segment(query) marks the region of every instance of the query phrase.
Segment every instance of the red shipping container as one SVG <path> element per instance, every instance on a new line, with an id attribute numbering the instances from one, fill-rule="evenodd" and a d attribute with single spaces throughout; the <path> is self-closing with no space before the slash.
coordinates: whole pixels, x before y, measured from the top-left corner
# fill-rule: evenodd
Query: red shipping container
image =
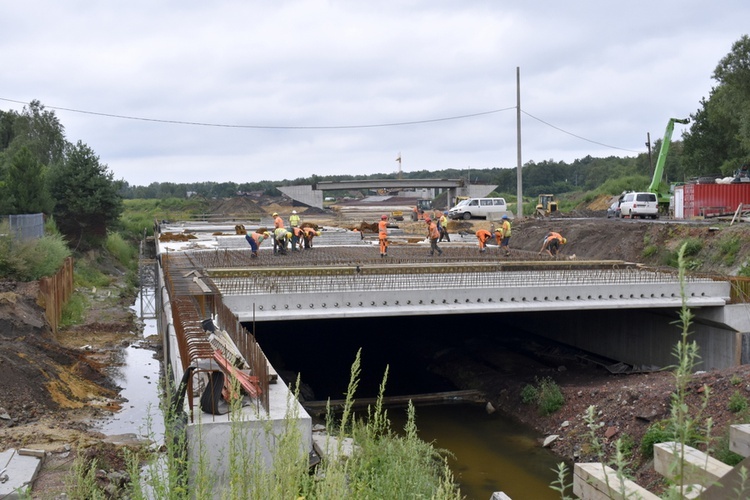
<path id="1" fill-rule="evenodd" d="M 682 190 L 682 196 L 675 195 L 676 203 L 682 197 L 683 209 L 683 218 L 689 218 L 711 216 L 723 214 L 733 214 L 741 204 L 750 204 L 750 183 L 737 183 L 733 184 L 687 184 L 675 187 L 675 191 Z M 674 213 L 679 218 L 679 208 Z"/>

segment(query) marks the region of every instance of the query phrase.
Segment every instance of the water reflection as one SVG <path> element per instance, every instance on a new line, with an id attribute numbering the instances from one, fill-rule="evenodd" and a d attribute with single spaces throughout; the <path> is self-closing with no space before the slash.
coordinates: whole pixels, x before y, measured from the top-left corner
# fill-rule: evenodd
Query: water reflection
<path id="1" fill-rule="evenodd" d="M 122 388 L 120 395 L 123 401 L 121 410 L 111 416 L 96 423 L 95 427 L 107 435 L 132 434 L 159 442 L 163 441 L 164 427 L 163 417 L 159 407 L 160 398 L 159 383 L 161 368 L 160 361 L 154 357 L 155 352 L 136 343 L 127 347 L 115 349 L 111 353 L 108 374 L 117 385 Z M 143 338 L 157 333 L 156 320 L 145 320 L 143 331 Z"/>
<path id="2" fill-rule="evenodd" d="M 448 450 L 455 456 L 449 462 L 462 493 L 467 499 L 488 500 L 494 491 L 502 491 L 515 500 L 532 499 L 558 499 L 559 495 L 548 487 L 556 478 L 555 470 L 560 459 L 540 445 L 532 431 L 509 418 L 497 413 L 488 415 L 482 405 L 419 406 L 416 410 L 416 423 L 421 439 Z M 394 430 L 402 430 L 406 417 L 403 410 L 390 409 L 389 414 Z"/>

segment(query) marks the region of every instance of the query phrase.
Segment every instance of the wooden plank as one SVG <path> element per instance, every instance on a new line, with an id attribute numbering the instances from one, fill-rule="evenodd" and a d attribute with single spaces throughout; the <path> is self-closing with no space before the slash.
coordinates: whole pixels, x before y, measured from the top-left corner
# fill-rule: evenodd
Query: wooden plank
<path id="1" fill-rule="evenodd" d="M 730 440 L 729 447 L 731 451 L 745 457 L 750 457 L 750 424 L 742 424 L 740 425 L 734 425 L 730 426 Z"/>
<path id="2" fill-rule="evenodd" d="M 611 468 L 600 463 L 576 463 L 574 467 L 574 474 L 573 493 L 582 500 L 592 500 L 627 499 L 638 498 L 644 500 L 656 500 L 660 498 L 629 479 L 618 478 L 616 471 Z"/>
<path id="3" fill-rule="evenodd" d="M 220 350 L 214 350 L 214 358 L 221 367 L 224 372 L 236 378 L 242 387 L 247 393 L 249 395 L 257 398 L 262 392 L 262 391 L 258 383 L 258 377 L 247 375 L 229 363 L 224 357 Z"/>
<path id="4" fill-rule="evenodd" d="M 723 463 L 696 449 L 689 446 L 674 442 L 666 442 L 654 445 L 654 469 L 666 478 L 677 480 L 678 469 L 675 464 L 679 458 L 679 454 L 684 450 L 684 471 L 683 483 L 694 483 L 709 486 L 731 471 L 732 467 Z"/>

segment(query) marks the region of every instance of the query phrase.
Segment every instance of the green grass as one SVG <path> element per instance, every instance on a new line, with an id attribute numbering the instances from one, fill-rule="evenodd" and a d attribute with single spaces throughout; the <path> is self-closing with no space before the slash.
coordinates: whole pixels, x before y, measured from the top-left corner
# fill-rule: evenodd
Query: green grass
<path id="1" fill-rule="evenodd" d="M 134 269 L 137 267 L 138 259 L 138 250 L 135 245 L 126 241 L 120 233 L 109 233 L 105 243 L 106 250 L 121 264 L 130 269 Z"/>
<path id="2" fill-rule="evenodd" d="M 92 252 L 76 260 L 74 266 L 74 283 L 76 287 L 92 288 L 99 287 L 104 287 L 110 284 L 112 279 L 99 270 L 96 260 L 100 257 L 98 254 Z"/>
<path id="3" fill-rule="evenodd" d="M 208 210 L 208 201 L 200 198 L 181 199 L 177 198 L 167 198 L 165 199 L 125 199 L 123 205 L 124 209 L 119 221 L 119 226 L 125 239 L 131 241 L 138 241 L 143 237 L 144 232 L 148 235 L 153 235 L 154 220 L 189 220 L 192 215 L 204 213 Z"/>
<path id="4" fill-rule="evenodd" d="M 721 261 L 724 265 L 730 266 L 734 264 L 737 258 L 737 256 L 741 247 L 741 241 L 739 237 L 735 236 L 730 236 L 720 240 L 719 245 L 719 253 Z"/>
<path id="5" fill-rule="evenodd" d="M 73 325 L 82 323 L 89 303 L 86 297 L 80 293 L 74 292 L 66 303 L 63 305 L 60 324 L 61 327 L 68 327 Z"/>

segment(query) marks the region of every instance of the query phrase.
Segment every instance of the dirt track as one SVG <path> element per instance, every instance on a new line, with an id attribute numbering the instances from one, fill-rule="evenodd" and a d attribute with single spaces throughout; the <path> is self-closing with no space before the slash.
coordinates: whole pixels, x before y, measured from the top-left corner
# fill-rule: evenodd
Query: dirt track
<path id="1" fill-rule="evenodd" d="M 129 299 L 118 300 L 118 283 L 108 290 L 88 290 L 93 306 L 83 325 L 62 332 L 53 339 L 37 302 L 34 284 L 5 283 L 0 284 L 0 379 L 3 383 L 0 400 L 0 447 L 34 447 L 65 454 L 70 448 L 88 447 L 103 437 L 89 430 L 90 419 L 103 415 L 117 405 L 117 389 L 108 382 L 101 369 L 109 363 L 110 353 L 135 337 L 138 327 L 129 308 Z M 734 274 L 750 255 L 750 228 L 738 225 L 717 230 L 708 224 L 673 224 L 662 222 L 597 219 L 530 219 L 514 224 L 511 248 L 537 253 L 548 230 L 558 231 L 568 239 L 560 258 L 622 260 L 661 266 L 665 254 L 689 238 L 700 240 L 703 248 L 693 259 L 701 264 L 700 271 Z M 518 410 L 516 416 L 546 434 L 555 433 L 563 437 L 551 446 L 563 457 L 588 458 L 580 419 L 586 407 L 594 403 L 602 410 L 603 433 L 609 428 L 613 439 L 625 433 L 638 440 L 651 421 L 664 417 L 674 383 L 670 374 L 616 376 L 570 366 L 564 372 L 550 372 L 562 387 L 568 403 L 561 411 L 549 417 L 542 417 L 518 404 L 520 390 L 527 380 L 504 375 L 501 380 L 489 380 L 481 373 L 474 374 L 497 404 Z M 726 410 L 728 398 L 738 389 L 747 397 L 750 393 L 747 383 L 749 371 L 743 368 L 696 377 L 695 390 L 704 382 L 712 386 L 713 394 L 709 414 L 715 417 L 716 429 L 738 417 Z M 484 220 L 468 225 L 462 221 L 453 221 L 449 229 L 471 233 L 490 224 Z M 736 237 L 740 245 L 733 260 L 726 257 L 724 241 Z M 403 223 L 403 229 L 419 234 L 424 233 L 424 223 Z M 652 475 L 646 466 L 637 470 L 647 481 Z M 740 386 L 730 383 L 736 374 L 744 381 Z M 658 249 L 646 258 L 643 250 L 651 247 Z M 59 489 L 61 485 L 47 486 L 40 480 L 40 488 Z M 310 214 L 308 218 L 322 220 L 323 216 Z"/>

